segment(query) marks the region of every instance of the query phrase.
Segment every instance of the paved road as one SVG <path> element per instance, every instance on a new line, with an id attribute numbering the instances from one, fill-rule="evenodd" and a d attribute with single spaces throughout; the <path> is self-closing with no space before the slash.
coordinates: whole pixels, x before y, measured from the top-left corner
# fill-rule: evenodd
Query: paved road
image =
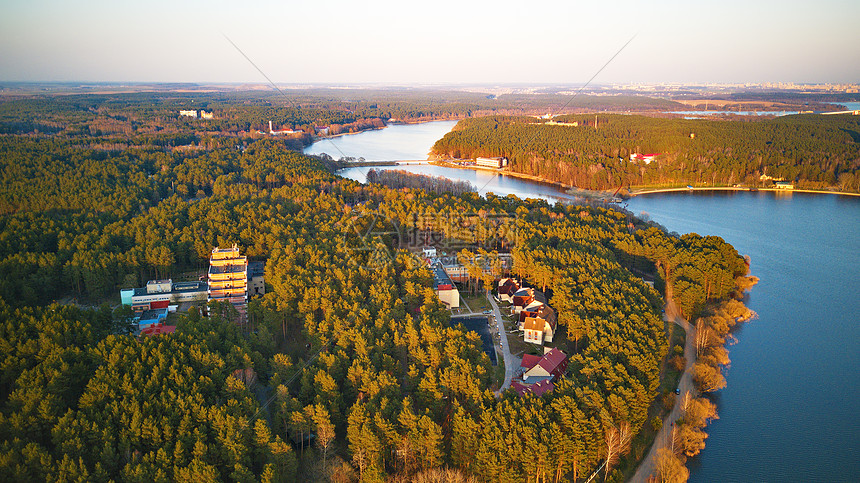
<path id="1" fill-rule="evenodd" d="M 667 447 L 672 444 L 672 435 L 674 424 L 682 414 L 680 405 L 684 395 L 688 392 L 693 396 L 697 395 L 692 379 L 692 367 L 695 360 L 695 328 L 680 316 L 671 295 L 671 289 L 667 288 L 667 303 L 665 309 L 664 320 L 671 321 L 685 329 L 687 335 L 684 350 L 684 356 L 686 360 L 686 366 L 679 382 L 680 395 L 676 396 L 675 404 L 671 412 L 663 421 L 662 429 L 656 436 L 655 441 L 646 457 L 642 461 L 635 474 L 629 481 L 633 483 L 643 483 L 648 481 L 649 476 L 655 473 L 655 464 L 658 449 Z"/>
<path id="2" fill-rule="evenodd" d="M 513 356 L 510 351 L 510 347 L 508 343 L 504 325 L 500 310 L 496 302 L 491 293 L 487 293 L 487 297 L 491 304 L 493 309 L 493 313 L 496 323 L 501 342 L 501 351 L 505 366 L 505 378 L 503 383 L 499 390 L 494 393 L 499 396 L 501 392 L 510 387 L 511 382 L 516 366 L 520 363 Z"/>

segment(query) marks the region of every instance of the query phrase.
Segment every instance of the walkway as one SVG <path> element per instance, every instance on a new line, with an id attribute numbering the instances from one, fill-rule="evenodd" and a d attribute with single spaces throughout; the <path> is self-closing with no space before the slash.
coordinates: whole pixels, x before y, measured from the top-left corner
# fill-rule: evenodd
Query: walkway
<path id="1" fill-rule="evenodd" d="M 637 483 L 645 483 L 651 475 L 655 473 L 655 464 L 658 450 L 669 446 L 672 442 L 672 435 L 675 423 L 681 415 L 680 405 L 684 395 L 688 392 L 695 396 L 697 392 L 694 387 L 692 379 L 692 367 L 695 361 L 696 354 L 695 349 L 695 328 L 679 315 L 677 308 L 672 298 L 671 288 L 667 286 L 666 302 L 664 320 L 671 320 L 686 330 L 686 340 L 684 350 L 684 356 L 686 360 L 685 368 L 678 385 L 681 394 L 675 397 L 675 404 L 669 415 L 664 419 L 661 431 L 656 435 L 654 443 L 646 457 L 641 462 L 635 474 L 629 481 Z"/>
<path id="2" fill-rule="evenodd" d="M 504 325 L 500 310 L 492 294 L 488 292 L 487 297 L 493 308 L 493 314 L 496 321 L 501 347 L 500 351 L 502 354 L 505 367 L 505 379 L 499 390 L 494 393 L 499 397 L 502 392 L 510 386 L 513 375 L 520 362 L 511 354 Z"/>

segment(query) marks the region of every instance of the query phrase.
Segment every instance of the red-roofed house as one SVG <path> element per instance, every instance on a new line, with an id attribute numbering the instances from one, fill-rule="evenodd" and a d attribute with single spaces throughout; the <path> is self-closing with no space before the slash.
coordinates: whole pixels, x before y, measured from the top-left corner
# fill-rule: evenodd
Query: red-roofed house
<path id="1" fill-rule="evenodd" d="M 529 288 L 523 288 L 518 291 L 513 295 L 512 299 L 513 299 L 512 303 L 514 307 L 515 313 L 519 314 L 523 309 L 531 304 L 535 301 L 534 297 L 534 293 L 533 289 Z"/>
<path id="2" fill-rule="evenodd" d="M 530 354 L 524 354 L 522 358 L 521 365 L 519 366 L 527 371 L 531 369 L 539 363 L 541 359 L 541 356 L 534 355 Z"/>
<path id="3" fill-rule="evenodd" d="M 511 387 L 521 396 L 529 394 L 538 396 L 554 390 L 556 380 L 563 375 L 567 368 L 568 361 L 566 356 L 562 351 L 555 349 L 546 350 L 543 356 L 527 354 L 523 355 L 520 366 L 524 373 L 511 382 Z"/>
<path id="4" fill-rule="evenodd" d="M 518 283 L 514 279 L 506 278 L 499 281 L 498 290 L 499 298 L 501 301 L 505 301 L 509 303 L 513 301 L 513 296 L 520 288 Z"/>
<path id="5" fill-rule="evenodd" d="M 539 363 L 527 371 L 523 376 L 524 382 L 528 383 L 530 379 L 539 380 L 549 377 L 553 379 L 560 377 L 566 370 L 568 363 L 567 356 L 557 348 L 553 348 L 544 354 Z"/>

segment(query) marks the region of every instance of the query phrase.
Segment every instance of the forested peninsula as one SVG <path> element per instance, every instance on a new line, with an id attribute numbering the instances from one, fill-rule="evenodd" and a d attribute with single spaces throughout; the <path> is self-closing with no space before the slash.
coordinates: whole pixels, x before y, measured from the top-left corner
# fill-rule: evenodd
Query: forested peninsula
<path id="1" fill-rule="evenodd" d="M 145 109 L 137 115 L 79 99 L 53 111 L 48 101 L 17 102 L 4 122 L 40 122 L 38 112 L 55 112 L 56 135 L 13 131 L 0 135 L 0 355 L 0 479 L 7 481 L 399 481 L 446 477 L 453 481 L 577 481 L 600 468 L 607 481 L 619 481 L 636 468 L 655 426 L 653 408 L 675 398 L 671 388 L 659 384 L 669 357 L 669 328 L 660 317 L 663 290 L 670 285 L 681 313 L 688 318 L 707 312 L 708 303 L 732 297 L 745 287 L 747 263 L 720 237 L 669 234 L 661 228 L 616 210 L 495 196 L 364 185 L 334 175 L 320 159 L 301 155 L 288 140 L 199 135 L 194 121 L 157 116 Z M 510 390 L 497 399 L 494 369 L 476 334 L 450 324 L 450 314 L 432 290 L 432 273 L 415 255 L 408 234 L 419 230 L 443 244 L 512 253 L 514 274 L 549 293 L 571 363 L 553 392 L 539 397 L 520 397 Z M 213 247 L 234 245 L 265 266 L 267 294 L 250 302 L 244 322 L 226 307 L 212 304 L 208 318 L 195 309 L 179 315 L 176 332 L 152 338 L 131 335 L 128 308 L 117 307 L 118 290 L 204 266 Z M 155 142 L 158 124 L 170 126 L 172 140 L 190 138 L 195 150 Z M 131 125 L 129 134 L 89 130 L 96 118 Z M 54 300 L 72 297 L 83 303 L 63 306 Z"/>
<path id="2" fill-rule="evenodd" d="M 557 116 L 550 121 L 526 117 L 490 117 L 464 120 L 434 145 L 433 152 L 436 156 L 465 159 L 481 156 L 505 156 L 511 160 L 510 171 L 539 177 L 548 180 L 591 190 L 614 190 L 620 187 L 726 186 L 769 187 L 776 181 L 791 181 L 796 188 L 857 193 L 860 186 L 860 117 L 848 115 L 798 115 L 759 120 L 739 121 L 692 119 L 668 119 L 631 115 L 595 114 L 587 115 Z"/>

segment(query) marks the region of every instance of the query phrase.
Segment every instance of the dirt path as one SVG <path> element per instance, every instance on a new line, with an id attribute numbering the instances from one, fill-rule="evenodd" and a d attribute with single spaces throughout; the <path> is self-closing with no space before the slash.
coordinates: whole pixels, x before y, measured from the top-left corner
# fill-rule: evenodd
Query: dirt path
<path id="1" fill-rule="evenodd" d="M 680 316 L 671 294 L 671 288 L 667 287 L 667 302 L 665 309 L 664 321 L 672 321 L 686 330 L 686 340 L 684 350 L 684 356 L 686 360 L 685 370 L 679 382 L 680 395 L 676 396 L 673 409 L 663 421 L 662 430 L 656 435 L 654 443 L 649 452 L 642 461 L 633 477 L 629 481 L 633 483 L 642 483 L 647 482 L 649 477 L 655 473 L 655 466 L 657 451 L 672 444 L 672 435 L 675 423 L 681 415 L 681 409 L 680 405 L 684 394 L 690 392 L 693 396 L 697 394 L 692 381 L 692 367 L 695 360 L 695 327 L 691 326 L 688 321 Z"/>

